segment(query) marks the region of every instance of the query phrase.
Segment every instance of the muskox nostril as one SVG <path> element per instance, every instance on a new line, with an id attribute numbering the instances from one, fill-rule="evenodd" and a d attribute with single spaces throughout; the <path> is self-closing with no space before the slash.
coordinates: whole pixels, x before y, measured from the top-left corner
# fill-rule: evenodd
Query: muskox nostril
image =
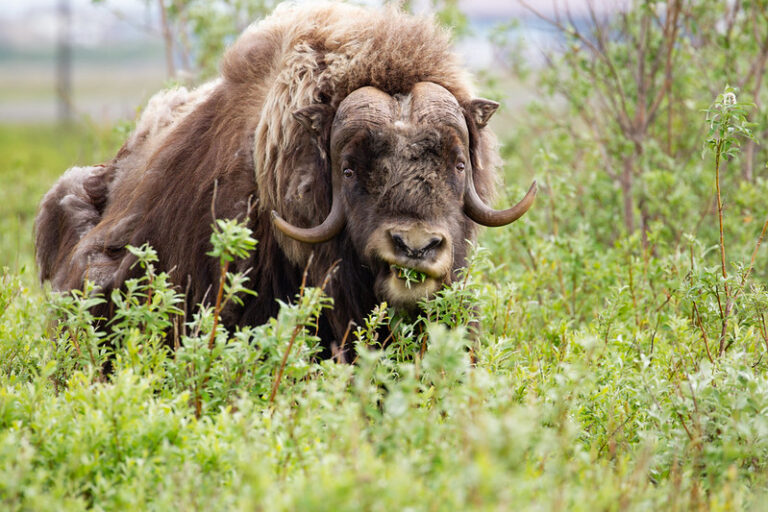
<path id="1" fill-rule="evenodd" d="M 392 233 L 391 236 L 393 242 L 396 248 L 401 251 L 408 255 L 412 252 L 411 248 L 407 245 L 405 241 L 401 235 L 396 233 Z"/>
<path id="2" fill-rule="evenodd" d="M 434 237 L 432 238 L 431 238 L 427 245 L 422 248 L 421 250 L 424 254 L 425 253 L 430 250 L 439 247 L 442 243 L 444 238 L 440 237 Z"/>
<path id="3" fill-rule="evenodd" d="M 404 233 L 396 232 L 390 232 L 390 236 L 396 252 L 409 258 L 418 259 L 422 259 L 434 249 L 438 248 L 443 244 L 444 238 L 440 236 L 423 237 L 418 234 L 409 232 Z"/>

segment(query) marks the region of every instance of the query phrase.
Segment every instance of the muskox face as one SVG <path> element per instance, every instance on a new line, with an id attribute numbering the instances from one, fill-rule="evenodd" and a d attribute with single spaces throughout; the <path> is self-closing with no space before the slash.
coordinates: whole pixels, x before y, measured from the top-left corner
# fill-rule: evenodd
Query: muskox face
<path id="1" fill-rule="evenodd" d="M 450 280 L 456 252 L 462 256 L 466 238 L 463 199 L 465 184 L 464 174 L 469 167 L 466 132 L 462 135 L 456 128 L 443 126 L 431 127 L 399 121 L 387 127 L 360 130 L 339 148 L 338 166 L 342 174 L 341 194 L 345 207 L 349 235 L 357 252 L 376 277 L 376 293 L 379 298 L 397 306 L 408 306 L 437 290 L 441 284 Z M 403 269 L 416 270 L 409 281 Z"/>
<path id="2" fill-rule="evenodd" d="M 535 193 L 535 185 L 518 205 L 505 211 L 493 211 L 481 201 L 475 189 L 472 176 L 477 160 L 472 151 L 472 131 L 484 124 L 498 105 L 486 100 L 475 100 L 468 111 L 444 88 L 433 83 L 422 82 L 415 85 L 409 94 L 392 96 L 372 87 L 364 87 L 353 92 L 342 101 L 335 113 L 330 131 L 329 142 L 333 199 L 331 212 L 321 225 L 308 229 L 292 226 L 274 213 L 275 224 L 284 233 L 297 240 L 309 243 L 323 242 L 337 235 L 345 226 L 356 252 L 375 277 L 375 290 L 379 299 L 401 308 L 410 308 L 451 280 L 456 269 L 464 264 L 467 240 L 472 238 L 472 222 L 496 226 L 510 223 L 518 218 L 531 206 Z"/>

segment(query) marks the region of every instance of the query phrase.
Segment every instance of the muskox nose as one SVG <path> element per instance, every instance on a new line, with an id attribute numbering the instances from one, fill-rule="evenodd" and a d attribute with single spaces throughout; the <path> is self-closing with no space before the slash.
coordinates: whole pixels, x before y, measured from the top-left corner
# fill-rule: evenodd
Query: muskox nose
<path id="1" fill-rule="evenodd" d="M 390 235 L 396 254 L 414 259 L 424 259 L 439 251 L 444 246 L 445 237 L 441 234 L 417 228 L 407 229 L 390 230 Z"/>

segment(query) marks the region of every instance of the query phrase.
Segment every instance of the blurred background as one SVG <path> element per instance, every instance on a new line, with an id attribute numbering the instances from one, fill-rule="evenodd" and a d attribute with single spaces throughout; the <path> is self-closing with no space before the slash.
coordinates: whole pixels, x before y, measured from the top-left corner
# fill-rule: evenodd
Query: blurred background
<path id="1" fill-rule="evenodd" d="M 32 123 L 88 119 L 99 124 L 111 123 L 121 119 L 132 119 L 149 96 L 169 81 L 192 82 L 211 74 L 218 56 L 232 36 L 271 9 L 276 2 L 145 0 L 9 0 L 0 5 L 0 123 Z M 445 20 L 459 25 L 457 48 L 473 70 L 504 69 L 523 61 L 536 65 L 542 63 L 542 51 L 553 47 L 562 36 L 520 3 L 500 0 L 482 0 L 451 2 L 428 1 L 412 1 L 407 7 L 418 12 L 438 11 L 453 18 Z M 587 15 L 587 0 L 572 0 L 566 3 L 577 23 Z M 500 28 L 504 29 L 505 45 L 511 37 L 523 53 L 511 55 L 501 49 Z M 555 11 L 558 3 L 548 0 L 531 2 L 536 9 L 549 15 Z M 622 5 L 616 2 L 592 2 L 598 12 L 614 12 Z"/>
<path id="2" fill-rule="evenodd" d="M 49 122 L 86 116 L 100 123 L 112 122 L 118 119 L 133 117 L 137 106 L 148 94 L 162 86 L 167 77 L 163 59 L 163 45 L 158 24 L 157 5 L 137 0 L 117 0 L 95 3 L 88 0 L 31 0 L 4 3 L 0 10 L 0 121 L 19 123 Z"/>

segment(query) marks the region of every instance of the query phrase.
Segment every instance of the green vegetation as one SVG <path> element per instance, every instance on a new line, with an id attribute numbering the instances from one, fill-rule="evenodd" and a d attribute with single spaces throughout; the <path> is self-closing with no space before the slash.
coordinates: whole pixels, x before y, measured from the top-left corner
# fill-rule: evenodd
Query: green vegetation
<path id="1" fill-rule="evenodd" d="M 0 268 L 5 267 L 18 271 L 24 268 L 29 272 L 23 274 L 33 273 L 33 221 L 39 201 L 65 169 L 74 165 L 89 165 L 111 159 L 119 147 L 125 134 L 123 130 L 107 130 L 95 126 L 85 125 L 69 127 L 0 125 L 0 218 Z"/>
<path id="2" fill-rule="evenodd" d="M 391 267 L 392 271 L 395 272 L 396 277 L 405 281 L 406 287 L 409 288 L 415 283 L 416 284 L 423 283 L 426 279 L 427 275 L 417 270 L 393 264 Z"/>
<path id="3" fill-rule="evenodd" d="M 182 321 L 180 297 L 155 264 L 151 247 L 132 248 L 146 274 L 107 299 L 85 291 L 59 296 L 41 293 L 32 282 L 31 222 L 37 201 L 65 166 L 102 160 L 115 151 L 123 135 L 86 128 L 70 133 L 44 128 L 0 127 L 0 263 L 10 266 L 0 276 L 0 505 L 7 510 L 121 509 L 346 510 L 762 510 L 768 489 L 768 258 L 764 242 L 767 224 L 766 90 L 762 83 L 768 46 L 765 2 L 735 3 L 701 1 L 693 4 L 670 2 L 663 17 L 656 2 L 642 3 L 610 26 L 593 25 L 588 34 L 563 25 L 569 50 L 534 75 L 542 94 L 512 121 L 494 125 L 504 144 L 506 192 L 500 201 L 509 204 L 522 195 L 532 167 L 542 188 L 534 208 L 512 227 L 485 230 L 464 275 L 426 304 L 424 316 L 412 325 L 381 305 L 350 337 L 358 356 L 352 365 L 317 359 L 316 318 L 330 304 L 321 290 L 306 288 L 269 323 L 228 333 L 217 324 L 222 305 L 248 291 L 243 275 L 222 280 L 218 304 Z M 211 254 L 227 270 L 230 261 L 259 248 L 243 225 L 221 221 L 213 237 Z M 88 307 L 101 300 L 114 301 L 116 316 L 109 333 L 94 327 Z M 499 79 L 489 76 L 486 93 L 499 94 Z M 377 326 L 389 323 L 394 335 L 382 340 Z"/>

